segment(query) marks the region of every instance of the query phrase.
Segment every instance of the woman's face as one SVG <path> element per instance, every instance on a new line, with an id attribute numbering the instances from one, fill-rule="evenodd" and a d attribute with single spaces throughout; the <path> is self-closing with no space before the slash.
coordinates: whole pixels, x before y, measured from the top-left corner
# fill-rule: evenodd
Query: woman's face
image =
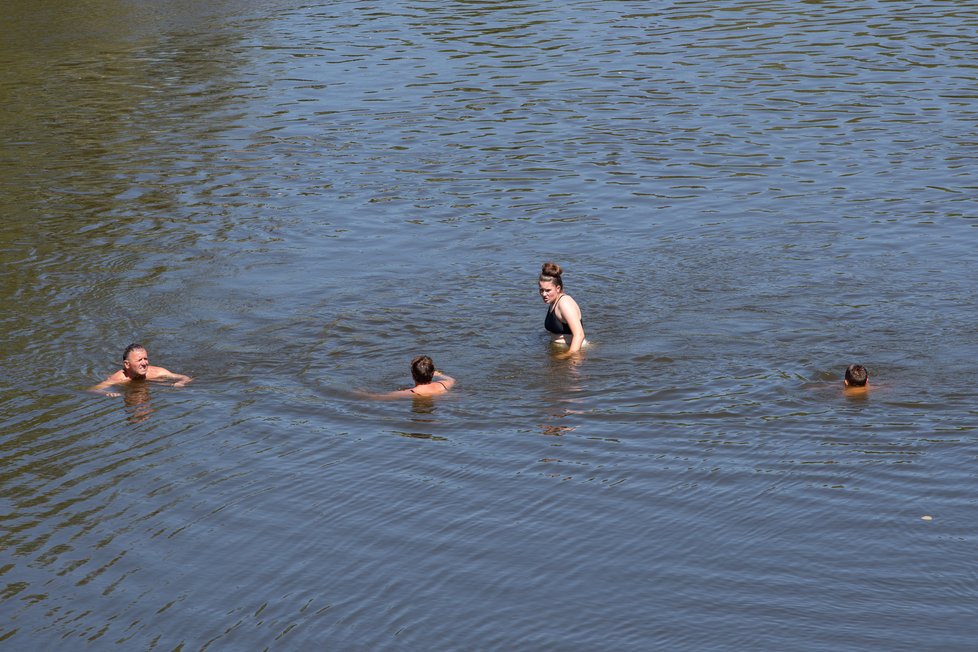
<path id="1" fill-rule="evenodd" d="M 560 288 L 551 281 L 539 281 L 539 292 L 541 297 L 545 303 L 550 304 L 554 302 L 559 296 L 561 291 Z"/>

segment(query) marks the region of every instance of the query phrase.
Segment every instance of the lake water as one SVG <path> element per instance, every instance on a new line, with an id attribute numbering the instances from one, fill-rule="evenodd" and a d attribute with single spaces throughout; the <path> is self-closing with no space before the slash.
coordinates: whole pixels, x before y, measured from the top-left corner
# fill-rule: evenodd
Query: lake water
<path id="1" fill-rule="evenodd" d="M 0 284 L 3 373 L 0 379 L 0 649 L 308 650 L 973 650 L 978 644 L 978 465 L 978 331 L 975 326 L 978 228 L 978 13 L 965 2 L 464 2 L 89 0 L 80 3 L 9 1 L 0 24 Z M 545 259 L 565 266 L 565 288 L 582 306 L 590 347 L 578 361 L 562 360 L 546 339 L 535 277 Z M 133 340 L 146 344 L 153 363 L 196 377 L 188 388 L 134 387 L 119 399 L 83 391 L 118 368 L 122 348 Z M 410 385 L 409 360 L 423 352 L 460 382 L 451 395 L 432 402 L 364 401 L 355 390 L 387 391 Z M 841 393 L 842 371 L 852 361 L 869 366 L 873 390 L 860 398 Z"/>

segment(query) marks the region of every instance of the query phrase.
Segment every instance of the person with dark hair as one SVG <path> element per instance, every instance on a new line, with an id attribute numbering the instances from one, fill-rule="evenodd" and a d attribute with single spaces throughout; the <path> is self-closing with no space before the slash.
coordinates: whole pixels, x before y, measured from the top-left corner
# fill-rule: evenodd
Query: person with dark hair
<path id="1" fill-rule="evenodd" d="M 164 368 L 150 365 L 147 350 L 140 344 L 134 343 L 127 346 L 123 352 L 122 361 L 123 368 L 110 376 L 100 383 L 90 388 L 90 391 L 111 396 L 120 396 L 119 392 L 105 391 L 110 387 L 127 384 L 133 381 L 145 381 L 166 382 L 173 381 L 173 386 L 182 387 L 193 380 L 188 376 L 171 372 Z"/>
<path id="2" fill-rule="evenodd" d="M 555 336 L 553 341 L 565 344 L 568 348 L 568 353 L 577 353 L 586 342 L 580 308 L 576 302 L 571 296 L 564 293 L 561 267 L 553 262 L 547 262 L 543 264 L 538 281 L 540 295 L 544 302 L 549 306 L 545 320 L 545 329 Z"/>
<path id="3" fill-rule="evenodd" d="M 852 364 L 847 367 L 845 373 L 844 384 L 846 389 L 857 390 L 863 390 L 868 389 L 868 371 L 863 365 L 857 364 Z"/>
<path id="4" fill-rule="evenodd" d="M 370 398 L 381 399 L 412 398 L 430 397 L 448 392 L 455 384 L 455 379 L 436 369 L 432 358 L 426 355 L 420 355 L 411 360 L 411 373 L 416 386 L 412 388 L 381 394 L 367 394 Z"/>

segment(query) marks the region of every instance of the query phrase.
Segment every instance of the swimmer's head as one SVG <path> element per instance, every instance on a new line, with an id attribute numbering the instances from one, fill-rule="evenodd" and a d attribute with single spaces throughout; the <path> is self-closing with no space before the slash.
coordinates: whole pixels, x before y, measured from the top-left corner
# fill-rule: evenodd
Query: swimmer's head
<path id="1" fill-rule="evenodd" d="M 851 387 L 857 387 L 866 386 L 868 383 L 868 371 L 863 365 L 853 364 L 846 369 L 845 376 L 845 385 Z"/>
<path id="2" fill-rule="evenodd" d="M 545 262 L 542 267 L 540 276 L 538 280 L 542 283 L 552 283 L 557 289 L 562 290 L 563 286 L 561 274 L 562 274 L 562 268 L 558 265 L 552 262 Z"/>
<path id="3" fill-rule="evenodd" d="M 431 382 L 435 370 L 435 366 L 431 358 L 426 355 L 421 355 L 414 358 L 411 363 L 411 370 L 412 376 L 416 384 L 427 384 Z"/>
<path id="4" fill-rule="evenodd" d="M 122 355 L 122 360 L 125 362 L 129 357 L 130 353 L 137 350 L 145 351 L 146 350 L 144 346 L 138 343 L 132 343 L 126 347 Z"/>
<path id="5" fill-rule="evenodd" d="M 144 379 L 150 367 L 149 362 L 148 355 L 145 348 L 139 344 L 133 343 L 126 347 L 123 356 L 123 371 L 128 378 L 141 380 Z"/>

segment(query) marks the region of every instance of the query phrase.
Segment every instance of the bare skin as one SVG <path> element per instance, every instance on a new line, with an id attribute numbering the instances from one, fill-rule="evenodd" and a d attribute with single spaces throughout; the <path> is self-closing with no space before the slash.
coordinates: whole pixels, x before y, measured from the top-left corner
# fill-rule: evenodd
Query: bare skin
<path id="1" fill-rule="evenodd" d="M 567 324 L 571 331 L 571 335 L 554 335 L 554 341 L 566 343 L 568 347 L 567 352 L 557 357 L 568 357 L 579 352 L 585 341 L 585 334 L 581 319 L 581 311 L 575 300 L 569 295 L 564 294 L 562 288 L 551 281 L 539 281 L 539 293 L 544 302 L 549 306 L 553 306 L 554 314 L 560 322 Z"/>
<path id="2" fill-rule="evenodd" d="M 108 396 L 121 396 L 119 392 L 109 391 L 109 388 L 128 384 L 134 381 L 172 382 L 174 387 L 182 387 L 192 381 L 192 377 L 172 372 L 164 368 L 150 365 L 147 350 L 138 348 L 131 351 L 123 362 L 123 368 L 88 390 Z"/>
<path id="3" fill-rule="evenodd" d="M 413 388 L 395 391 L 383 394 L 376 394 L 366 393 L 370 398 L 383 400 L 392 399 L 425 397 L 434 396 L 446 393 L 455 385 L 455 379 L 439 371 L 435 371 L 432 377 L 432 381 L 428 383 L 417 383 Z"/>
<path id="4" fill-rule="evenodd" d="M 868 394 L 869 388 L 868 380 L 864 385 L 851 385 L 848 380 L 844 380 L 844 392 L 846 395 L 855 396 Z"/>

